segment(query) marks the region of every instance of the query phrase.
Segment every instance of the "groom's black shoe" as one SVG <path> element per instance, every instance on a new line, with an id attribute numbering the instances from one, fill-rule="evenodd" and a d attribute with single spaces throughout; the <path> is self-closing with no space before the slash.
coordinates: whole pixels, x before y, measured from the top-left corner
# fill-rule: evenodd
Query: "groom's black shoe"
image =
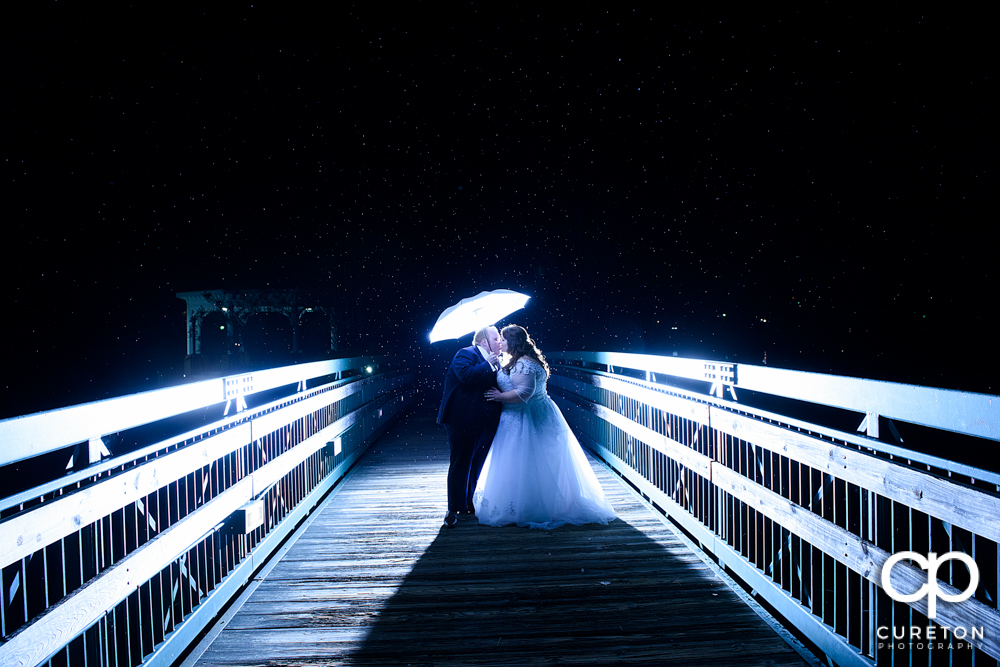
<path id="1" fill-rule="evenodd" d="M 445 527 L 450 528 L 454 528 L 458 521 L 457 513 L 453 512 L 449 512 L 449 514 L 445 517 L 444 522 Z"/>

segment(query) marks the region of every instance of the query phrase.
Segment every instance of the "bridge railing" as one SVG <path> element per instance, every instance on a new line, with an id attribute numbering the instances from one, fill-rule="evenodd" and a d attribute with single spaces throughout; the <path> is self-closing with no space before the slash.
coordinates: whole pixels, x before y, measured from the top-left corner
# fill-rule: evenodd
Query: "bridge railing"
<path id="1" fill-rule="evenodd" d="M 995 461 L 1000 429 L 1000 397 L 996 396 L 713 361 L 602 352 L 560 352 L 547 355 L 554 370 L 549 389 L 582 440 L 788 624 L 838 665 L 945 664 L 997 665 L 1000 654 L 1000 622 L 998 582 L 1000 527 L 1000 474 L 967 462 Z M 968 589 L 969 598 L 957 603 L 936 596 L 936 617 L 932 622 L 927 592 L 908 601 L 897 600 L 929 583 L 927 565 L 908 558 L 890 564 L 889 596 L 881 578 L 888 560 L 902 551 L 924 558 L 952 553 L 967 554 L 975 564 L 968 569 L 955 555 L 936 570 L 938 593 L 952 597 Z M 969 580 L 978 569 L 978 583 Z"/>
<path id="2" fill-rule="evenodd" d="M 171 665 L 314 506 L 336 484 L 413 397 L 413 377 L 375 356 L 290 366 L 201 382 L 0 421 L 0 465 L 11 480 L 11 471 L 55 467 L 50 479 L 0 499 L 0 631 L 0 665 Z"/>

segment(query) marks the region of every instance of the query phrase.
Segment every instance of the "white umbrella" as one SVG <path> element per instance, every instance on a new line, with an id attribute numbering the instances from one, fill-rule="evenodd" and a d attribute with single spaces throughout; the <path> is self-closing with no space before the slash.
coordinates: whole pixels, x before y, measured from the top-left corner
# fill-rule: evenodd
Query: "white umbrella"
<path id="1" fill-rule="evenodd" d="M 484 327 L 493 325 L 505 316 L 522 308 L 530 297 L 517 292 L 505 289 L 498 289 L 490 292 L 484 291 L 473 297 L 464 299 L 444 311 L 439 317 L 429 336 L 431 343 L 448 339 L 455 339 Z"/>

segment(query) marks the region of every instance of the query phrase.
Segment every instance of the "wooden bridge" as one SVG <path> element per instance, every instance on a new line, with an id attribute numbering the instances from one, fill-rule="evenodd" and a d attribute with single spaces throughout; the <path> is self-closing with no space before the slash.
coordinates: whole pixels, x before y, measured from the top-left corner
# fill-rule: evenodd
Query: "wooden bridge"
<path id="1" fill-rule="evenodd" d="M 2 599 L 0 665 L 69 665 L 590 664 L 777 665 L 998 664 L 999 600 L 1000 474 L 968 464 L 967 448 L 996 447 L 1000 409 L 994 396 L 707 361 L 608 353 L 554 353 L 549 391 L 577 432 L 620 518 L 609 525 L 569 526 L 552 531 L 485 527 L 466 516 L 454 530 L 442 529 L 448 444 L 428 409 L 414 405 L 413 375 L 382 358 L 355 358 L 268 370 L 0 421 Z M 953 554 L 930 581 L 926 569 L 930 554 Z"/>
<path id="2" fill-rule="evenodd" d="M 455 530 L 443 529 L 448 445 L 441 428 L 429 416 L 412 416 L 386 433 L 357 470 L 310 519 L 281 556 L 210 633 L 188 659 L 188 665 L 320 664 L 451 665 L 605 664 L 803 665 L 806 661 L 783 638 L 791 639 L 763 609 L 729 587 L 716 564 L 704 561 L 619 478 L 602 465 L 593 466 L 621 517 L 610 525 L 572 526 L 553 531 L 483 527 L 466 515 Z"/>

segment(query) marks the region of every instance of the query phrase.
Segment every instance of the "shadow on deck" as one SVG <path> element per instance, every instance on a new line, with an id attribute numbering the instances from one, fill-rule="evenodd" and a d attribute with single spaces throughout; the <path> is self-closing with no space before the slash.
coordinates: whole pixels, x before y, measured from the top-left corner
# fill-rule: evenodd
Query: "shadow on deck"
<path id="1" fill-rule="evenodd" d="M 186 662 L 184 666 L 377 664 L 426 665 L 624 664 L 733 665 L 816 665 L 805 659 L 601 463 L 593 467 L 621 518 L 609 525 L 568 526 L 552 531 L 479 526 L 474 518 L 464 518 L 454 530 L 443 529 L 448 448 L 444 433 L 429 417 L 411 417 L 400 422 L 379 441 L 352 476 L 310 518 L 283 549 L 281 560 L 270 564 Z"/>

